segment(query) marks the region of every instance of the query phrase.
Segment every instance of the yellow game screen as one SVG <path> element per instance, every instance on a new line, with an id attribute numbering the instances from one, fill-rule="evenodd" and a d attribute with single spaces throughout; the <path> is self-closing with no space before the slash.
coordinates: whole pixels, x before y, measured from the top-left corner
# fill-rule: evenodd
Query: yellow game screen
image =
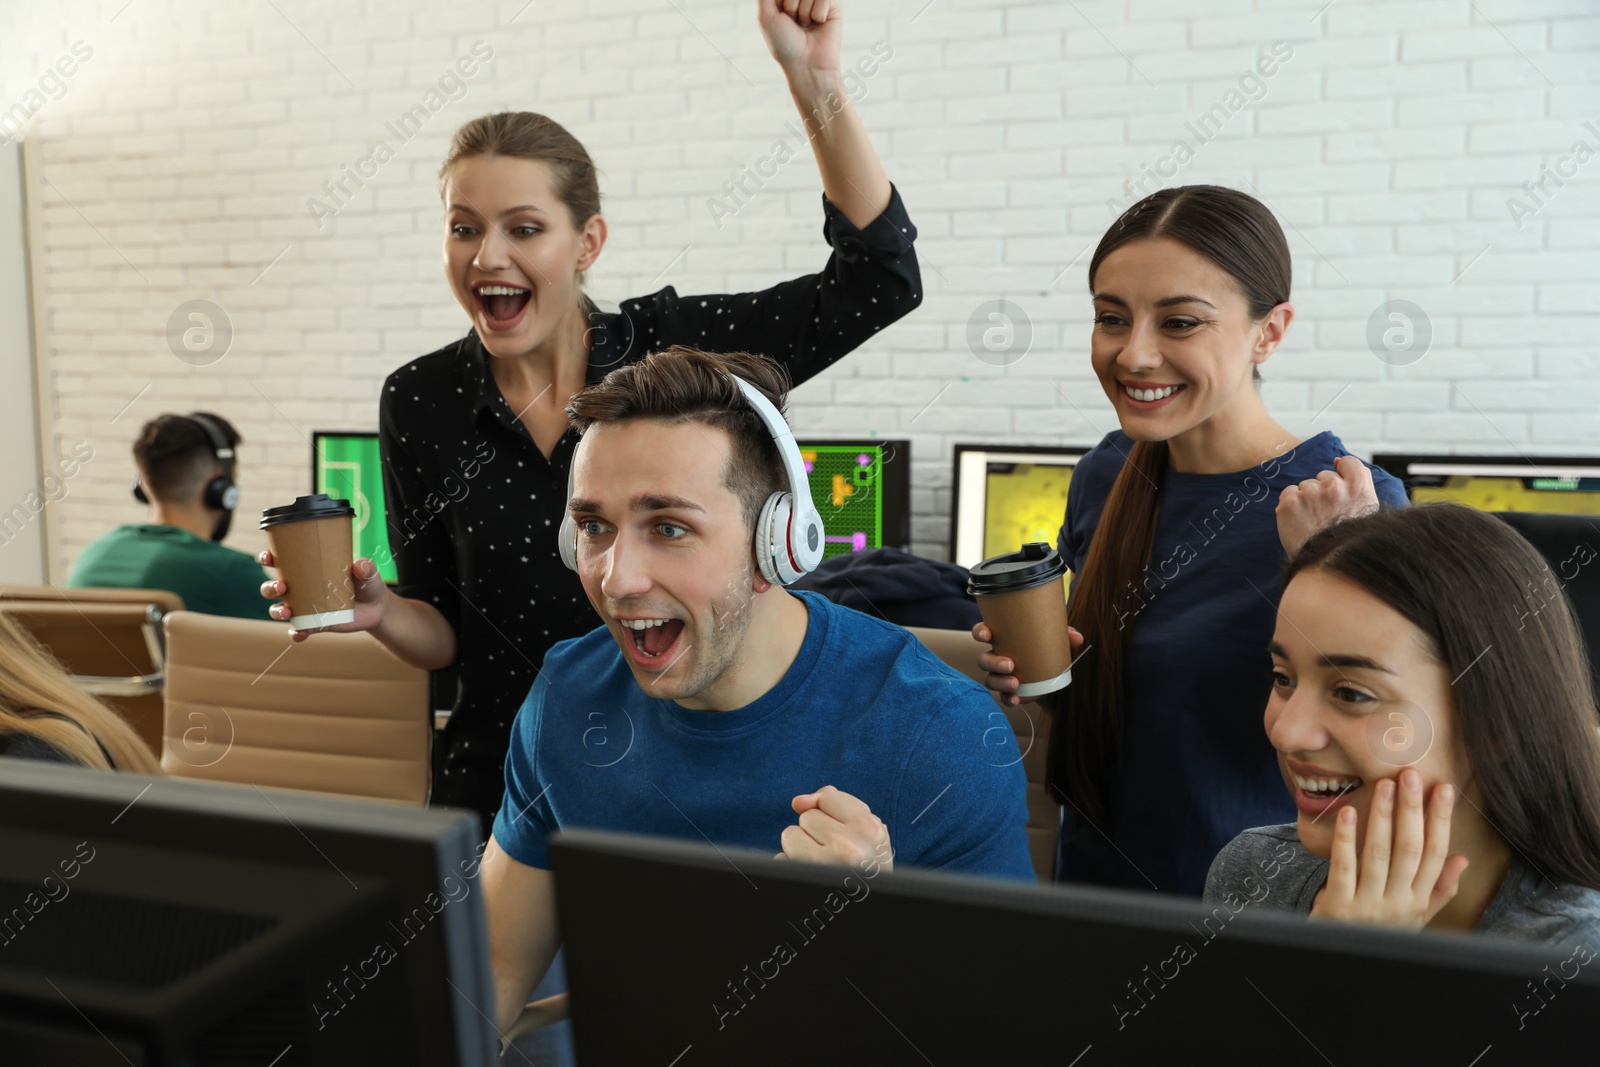
<path id="1" fill-rule="evenodd" d="M 1446 501 L 1460 503 L 1481 510 L 1495 512 L 1505 511 L 1592 515 L 1600 515 L 1600 493 L 1580 490 L 1580 479 L 1493 477 L 1474 475 L 1451 475 L 1442 487 L 1417 486 L 1412 489 L 1412 500 L 1417 503 Z"/>
<path id="2" fill-rule="evenodd" d="M 1072 468 L 1065 465 L 991 463 L 986 475 L 983 558 L 987 559 L 1018 550 L 1025 543 L 1043 542 L 1055 547 L 1063 521 Z"/>

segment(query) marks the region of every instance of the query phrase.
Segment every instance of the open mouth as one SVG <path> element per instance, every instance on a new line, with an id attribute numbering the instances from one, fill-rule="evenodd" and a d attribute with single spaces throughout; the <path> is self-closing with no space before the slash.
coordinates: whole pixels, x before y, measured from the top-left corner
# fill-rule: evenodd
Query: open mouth
<path id="1" fill-rule="evenodd" d="M 1155 385 L 1143 386 L 1118 381 L 1118 387 L 1124 398 L 1135 410 L 1151 410 L 1162 406 L 1186 389 L 1186 385 Z"/>
<path id="2" fill-rule="evenodd" d="M 1364 785 L 1364 780 L 1358 776 L 1330 777 L 1320 776 L 1310 777 L 1291 772 L 1291 777 L 1296 786 L 1294 800 L 1300 811 L 1319 816 L 1341 805 L 1356 791 Z"/>
<path id="3" fill-rule="evenodd" d="M 491 327 L 508 328 L 518 323 L 522 317 L 531 299 L 531 290 L 519 286 L 499 284 L 481 284 L 473 287 L 473 292 L 485 320 Z"/>
<path id="4" fill-rule="evenodd" d="M 667 669 L 676 658 L 684 629 L 684 623 L 681 619 L 659 618 L 655 619 L 617 619 L 625 633 L 624 643 L 635 663 L 646 671 L 658 672 Z"/>

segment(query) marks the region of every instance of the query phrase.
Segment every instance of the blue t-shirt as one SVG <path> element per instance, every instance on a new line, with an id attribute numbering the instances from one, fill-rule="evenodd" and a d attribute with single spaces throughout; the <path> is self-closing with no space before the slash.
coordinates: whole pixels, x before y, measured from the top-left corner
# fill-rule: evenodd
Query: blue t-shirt
<path id="1" fill-rule="evenodd" d="M 1220 475 L 1166 471 L 1161 485 L 1156 533 L 1148 570 L 1126 607 L 1133 632 L 1124 668 L 1125 709 L 1120 760 L 1110 773 L 1110 839 L 1065 806 L 1057 872 L 1058 880 L 1201 895 L 1212 860 L 1237 834 L 1250 827 L 1294 821 L 1296 813 L 1263 726 L 1272 663 L 1266 648 L 1274 633 L 1285 560 L 1274 513 L 1281 490 L 1333 467 L 1336 458 L 1349 453 L 1336 436 L 1326 431 L 1254 469 Z M 1134 443 L 1120 430 L 1109 434 L 1075 466 L 1058 550 L 1076 575 L 1080 572 L 1104 505 Z M 1377 496 L 1384 506 L 1405 506 L 1404 485 L 1388 473 L 1372 469 Z"/>
<path id="2" fill-rule="evenodd" d="M 505 771 L 506 793 L 492 831 L 502 850 L 526 865 L 548 869 L 547 835 L 578 826 L 660 835 L 778 852 L 782 830 L 797 822 L 791 799 L 829 784 L 864 801 L 888 827 L 896 865 L 1034 879 L 1026 838 L 1025 778 L 1016 741 L 1001 710 L 980 685 L 948 667 L 905 630 L 807 592 L 798 592 L 809 612 L 808 626 L 800 651 L 779 684 L 749 705 L 732 711 L 694 711 L 641 690 L 607 627 L 553 646 L 514 724 Z"/>

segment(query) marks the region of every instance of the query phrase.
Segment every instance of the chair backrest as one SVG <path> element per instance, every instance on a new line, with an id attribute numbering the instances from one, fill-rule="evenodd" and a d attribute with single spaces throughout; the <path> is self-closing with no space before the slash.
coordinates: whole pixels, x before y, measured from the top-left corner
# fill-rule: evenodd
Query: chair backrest
<path id="1" fill-rule="evenodd" d="M 80 588 L 0 585 L 0 610 L 28 629 L 66 668 L 80 688 L 96 696 L 126 720 L 154 754 L 160 754 L 163 708 L 161 696 L 165 656 L 160 625 L 163 616 L 184 607 L 180 596 L 165 590 Z"/>
<path id="2" fill-rule="evenodd" d="M 1022 763 L 1027 777 L 1028 838 L 1031 856 L 1039 882 L 1046 883 L 1053 880 L 1061 818 L 1061 806 L 1050 796 L 1046 787 L 1046 760 L 1053 717 L 1040 703 L 1024 703 L 1016 708 L 1001 707 L 1019 743 Z M 985 674 L 977 666 L 977 656 L 989 647 L 978 642 L 967 631 L 914 628 L 908 630 L 945 663 L 982 683 Z"/>
<path id="3" fill-rule="evenodd" d="M 420 804 L 426 803 L 430 785 L 432 722 L 428 672 L 401 662 L 369 634 L 318 634 L 299 644 L 290 642 L 283 623 L 179 612 L 165 619 L 168 652 L 163 769 L 174 775 Z"/>

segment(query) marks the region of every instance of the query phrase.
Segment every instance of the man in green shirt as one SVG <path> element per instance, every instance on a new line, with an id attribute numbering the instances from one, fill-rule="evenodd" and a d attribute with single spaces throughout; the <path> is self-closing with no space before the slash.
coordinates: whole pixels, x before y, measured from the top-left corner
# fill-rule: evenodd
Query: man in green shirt
<path id="1" fill-rule="evenodd" d="M 222 546 L 240 495 L 234 482 L 235 450 L 241 439 L 235 428 L 220 416 L 196 412 L 191 415 L 162 415 L 146 423 L 132 449 L 140 478 L 134 483 L 134 496 L 149 507 L 148 523 L 122 525 L 84 549 L 73 570 L 68 586 L 163 589 L 179 594 L 189 611 L 262 620 L 270 618 L 259 586 L 269 579 L 261 565 L 250 555 Z"/>

